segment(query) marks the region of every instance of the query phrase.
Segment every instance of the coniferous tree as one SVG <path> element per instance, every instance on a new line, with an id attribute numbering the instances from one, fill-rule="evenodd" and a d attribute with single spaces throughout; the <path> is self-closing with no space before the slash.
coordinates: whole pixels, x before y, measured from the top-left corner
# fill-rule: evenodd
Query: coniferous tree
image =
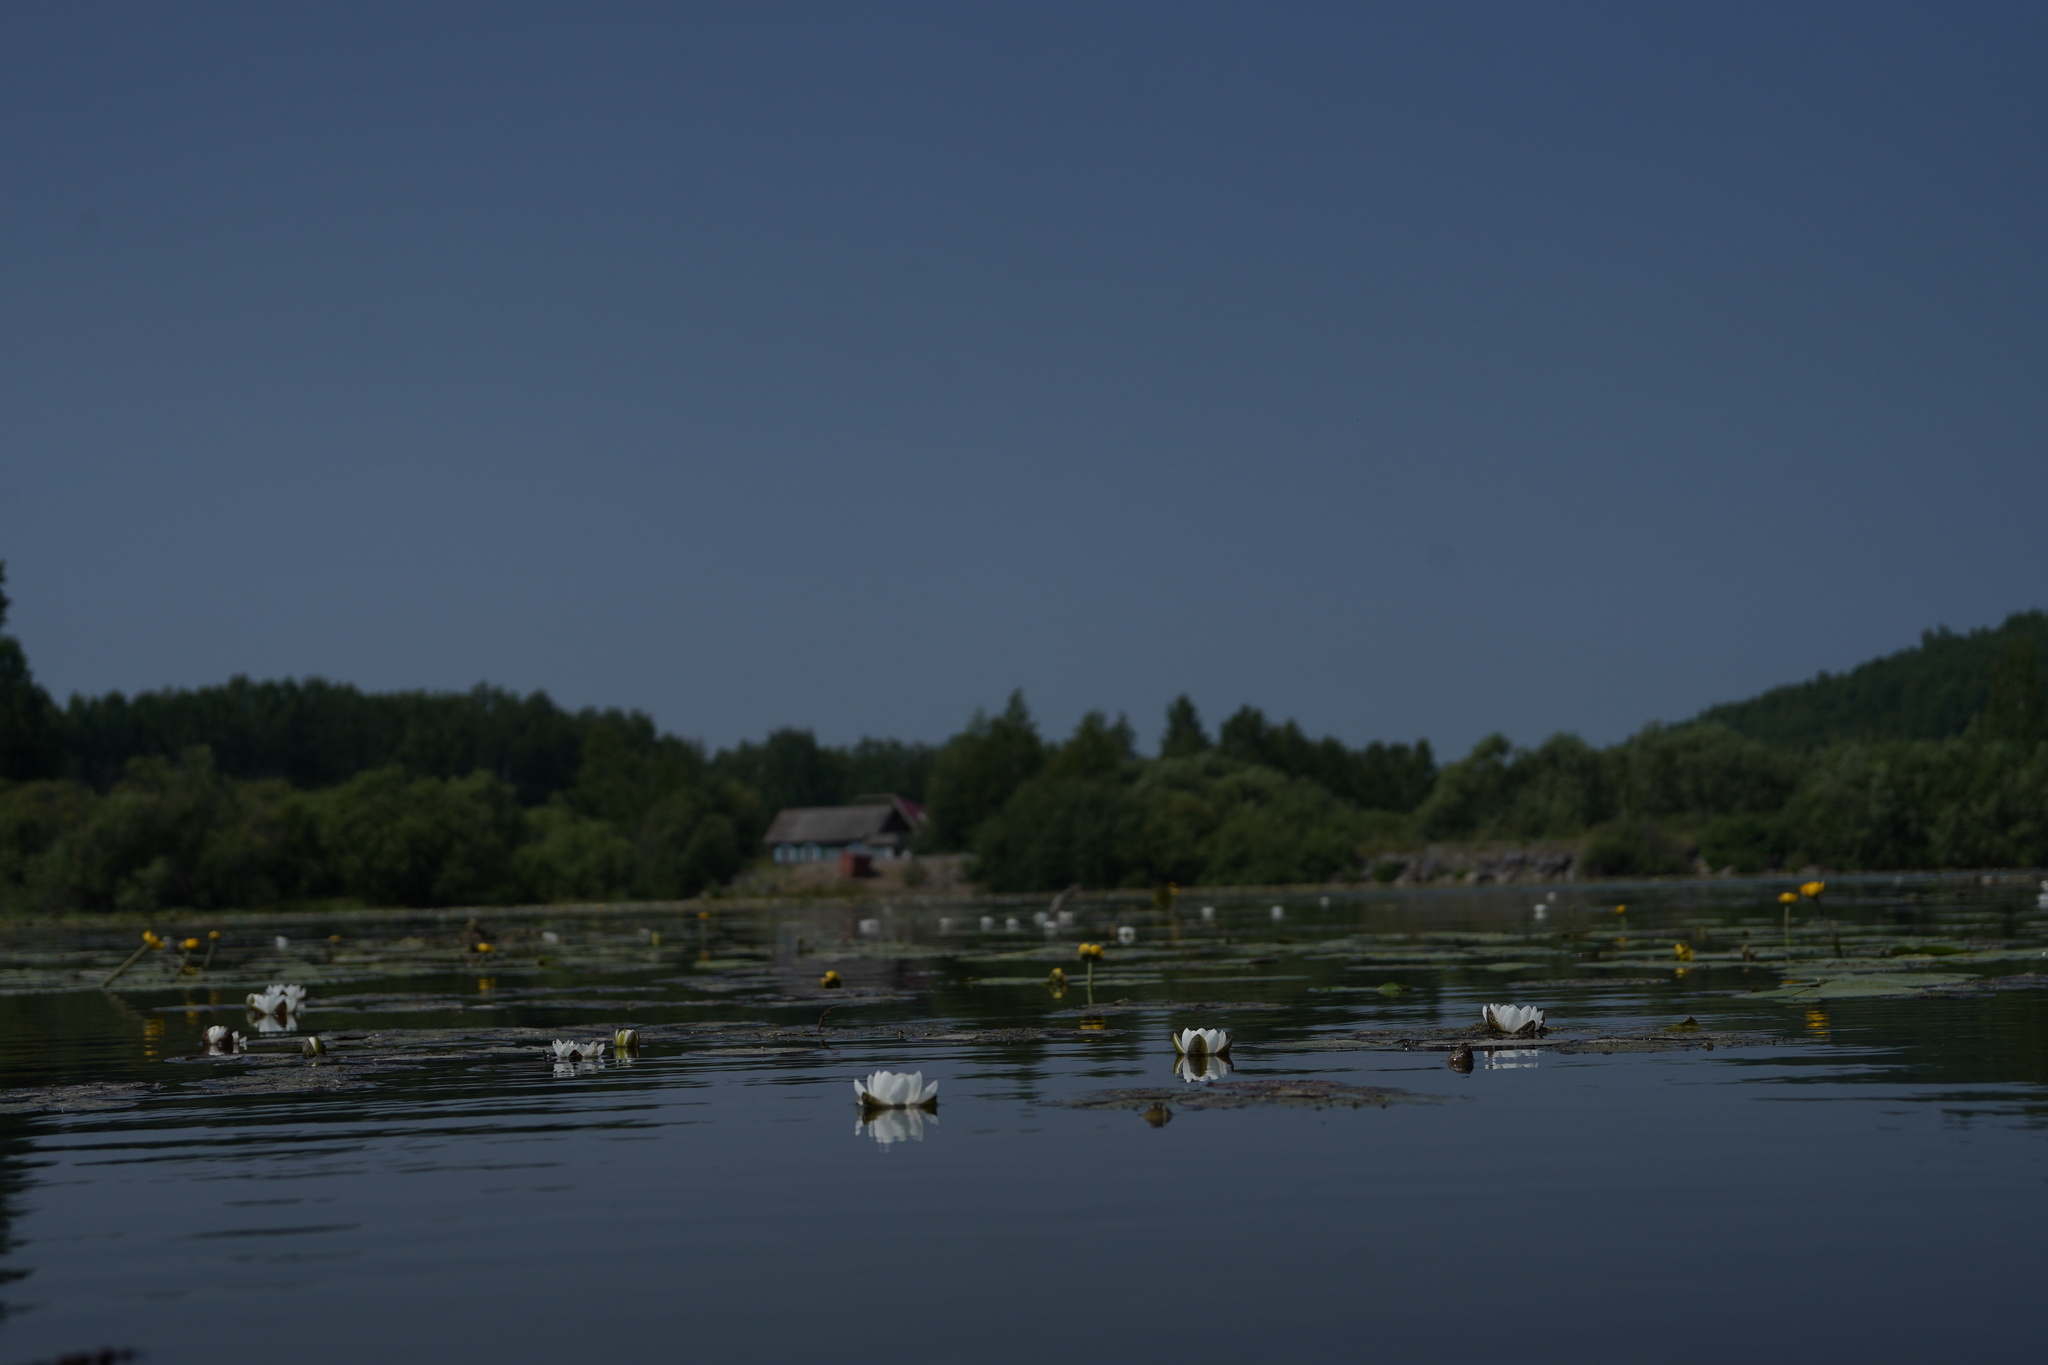
<path id="1" fill-rule="evenodd" d="M 35 683 L 24 650 L 14 637 L 0 633 L 0 780 L 19 780 L 43 777 L 53 772 L 57 756 L 57 711 L 46 691 Z M 4 632 L 10 601 L 4 591 L 6 562 L 0 561 L 0 631 Z"/>
<path id="2" fill-rule="evenodd" d="M 1210 749 L 1210 739 L 1203 727 L 1197 709 L 1189 696 L 1182 694 L 1167 708 L 1167 727 L 1160 744 L 1160 758 L 1167 759 L 1191 757 Z"/>

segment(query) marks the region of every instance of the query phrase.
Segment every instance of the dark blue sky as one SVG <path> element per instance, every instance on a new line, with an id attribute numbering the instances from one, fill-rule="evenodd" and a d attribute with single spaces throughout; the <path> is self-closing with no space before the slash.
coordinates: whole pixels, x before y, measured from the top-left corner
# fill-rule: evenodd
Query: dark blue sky
<path id="1" fill-rule="evenodd" d="M 795 722 L 837 742 L 872 733 L 937 739 L 1020 685 L 1053 732 L 1090 707 L 1128 711 L 1149 742 L 1172 695 L 1188 690 L 1212 722 L 1245 701 L 1354 741 L 1427 737 L 1451 753 L 1496 727 L 1527 743 L 1563 727 L 1606 742 L 1642 725 L 2047 602 L 2048 8 L 2033 5 L 1086 5 L 11 6 L 0 12 L 0 544 L 30 660 L 57 694 L 314 673 L 378 688 L 500 685 L 649 710 L 665 727 L 720 743 Z"/>

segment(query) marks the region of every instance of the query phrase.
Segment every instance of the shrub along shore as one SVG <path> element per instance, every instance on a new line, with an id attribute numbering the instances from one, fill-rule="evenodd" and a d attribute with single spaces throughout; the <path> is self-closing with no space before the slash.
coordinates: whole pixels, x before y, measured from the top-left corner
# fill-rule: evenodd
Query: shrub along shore
<path id="1" fill-rule="evenodd" d="M 1020 694 L 940 745 L 869 739 L 842 749 L 793 728 L 713 754 L 629 711 L 565 711 L 541 693 L 371 694 L 317 679 L 52 701 L 34 682 L 19 642 L 0 634 L 0 910 L 36 913 L 233 909 L 319 903 L 417 907 L 678 900 L 720 890 L 761 858 L 760 838 L 775 810 L 892 791 L 929 807 L 923 851 L 971 853 L 976 882 L 990 893 L 1202 885 L 1210 887 L 1431 879 L 1475 870 L 1422 848 L 1540 844 L 1544 862 L 1497 860 L 1485 880 L 1550 880 L 1779 869 L 1920 870 L 2048 865 L 2048 616 L 2033 611 L 1969 635 L 1929 633 L 1916 648 L 1599 748 L 1564 733 L 1528 749 L 1494 735 L 1440 768 L 1427 742 L 1347 746 L 1243 707 L 1211 734 L 1185 696 L 1171 706 L 1155 753 L 1142 753 L 1132 725 L 1092 712 L 1061 742 L 1042 738 Z"/>

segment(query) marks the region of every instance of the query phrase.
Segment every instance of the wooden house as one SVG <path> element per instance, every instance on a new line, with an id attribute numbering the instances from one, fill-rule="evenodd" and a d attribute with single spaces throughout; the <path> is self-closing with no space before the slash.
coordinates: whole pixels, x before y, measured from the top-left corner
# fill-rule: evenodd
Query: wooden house
<path id="1" fill-rule="evenodd" d="M 858 796 L 852 804 L 833 807 L 786 808 L 778 812 L 764 839 L 777 863 L 795 863 L 840 860 L 889 860 L 906 855 L 911 838 L 927 817 L 919 804 L 891 794 Z"/>

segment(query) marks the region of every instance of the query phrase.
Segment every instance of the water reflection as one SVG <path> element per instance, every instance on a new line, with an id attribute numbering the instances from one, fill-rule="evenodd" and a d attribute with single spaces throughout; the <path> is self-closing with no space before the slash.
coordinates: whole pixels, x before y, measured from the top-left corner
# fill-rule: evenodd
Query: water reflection
<path id="1" fill-rule="evenodd" d="M 869 1137 L 879 1145 L 885 1146 L 906 1140 L 922 1141 L 926 1124 L 937 1125 L 938 1116 L 920 1108 L 867 1109 L 857 1119 L 855 1132 Z"/>
<path id="2" fill-rule="evenodd" d="M 1182 1055 L 1176 1061 L 1175 1072 L 1184 1082 L 1199 1084 L 1210 1083 L 1228 1076 L 1233 1069 L 1231 1063 L 1221 1055 L 1196 1053 Z"/>
<path id="3" fill-rule="evenodd" d="M 1489 1051 L 1485 1054 L 1485 1066 L 1489 1069 L 1535 1068 L 1541 1055 L 1540 1049 L 1501 1049 Z"/>

